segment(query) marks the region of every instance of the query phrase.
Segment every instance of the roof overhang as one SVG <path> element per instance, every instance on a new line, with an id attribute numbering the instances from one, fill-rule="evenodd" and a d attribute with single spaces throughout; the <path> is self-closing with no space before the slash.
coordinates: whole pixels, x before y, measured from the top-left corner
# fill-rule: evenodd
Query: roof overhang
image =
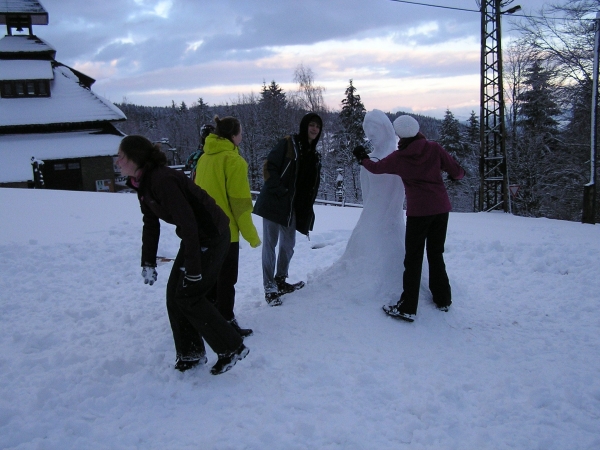
<path id="1" fill-rule="evenodd" d="M 0 81 L 11 80 L 51 80 L 54 78 L 54 74 L 51 62 L 42 60 L 3 60 L 0 66 Z"/>
<path id="2" fill-rule="evenodd" d="M 49 21 L 48 13 L 38 0 L 0 0 L 0 24 L 9 24 L 22 22 L 31 20 L 31 25 L 48 25 Z"/>

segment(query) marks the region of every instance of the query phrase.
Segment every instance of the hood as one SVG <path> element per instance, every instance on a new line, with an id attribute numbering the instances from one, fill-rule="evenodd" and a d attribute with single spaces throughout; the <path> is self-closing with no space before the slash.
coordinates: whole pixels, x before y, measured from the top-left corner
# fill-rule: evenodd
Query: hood
<path id="1" fill-rule="evenodd" d="M 398 147 L 398 151 L 401 156 L 405 158 L 410 158 L 413 163 L 420 164 L 428 160 L 429 156 L 428 147 L 429 149 L 429 142 L 422 133 L 419 132 L 414 138 L 404 138 L 400 140 Z"/>
<path id="2" fill-rule="evenodd" d="M 205 154 L 215 154 L 220 153 L 226 151 L 233 151 L 238 152 L 238 148 L 230 141 L 228 139 L 222 138 L 212 133 L 207 136 L 203 149 Z"/>
<path id="3" fill-rule="evenodd" d="M 374 157 L 378 159 L 382 159 L 396 149 L 397 145 L 397 137 L 393 126 L 390 120 L 386 114 L 380 110 L 376 109 L 366 113 L 363 123 L 363 129 L 367 137 L 373 146 L 373 150 L 369 156 Z"/>
<path id="4" fill-rule="evenodd" d="M 302 145 L 306 145 L 308 148 L 308 126 L 310 122 L 314 121 L 320 123 L 321 129 L 319 133 L 310 146 L 315 149 L 318 142 L 320 138 L 322 132 L 323 122 L 321 118 L 318 114 L 314 113 L 307 113 L 302 119 L 300 124 L 299 135 Z"/>

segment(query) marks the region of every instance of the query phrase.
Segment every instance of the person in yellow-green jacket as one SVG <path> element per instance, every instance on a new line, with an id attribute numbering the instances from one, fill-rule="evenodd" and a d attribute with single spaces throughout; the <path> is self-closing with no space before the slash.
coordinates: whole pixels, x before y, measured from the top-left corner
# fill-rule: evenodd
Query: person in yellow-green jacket
<path id="1" fill-rule="evenodd" d="M 231 244 L 215 285 L 208 297 L 214 300 L 217 308 L 226 320 L 244 337 L 251 335 L 253 330 L 239 327 L 234 314 L 235 286 L 238 278 L 239 256 L 239 233 L 254 248 L 260 246 L 261 242 L 251 216 L 253 207 L 248 178 L 248 164 L 239 153 L 239 145 L 242 139 L 242 128 L 238 119 L 233 117 L 220 118 L 215 116 L 215 129 L 206 139 L 204 145 L 204 153 L 200 158 L 197 165 L 195 183 L 207 192 L 223 210 L 230 220 Z"/>

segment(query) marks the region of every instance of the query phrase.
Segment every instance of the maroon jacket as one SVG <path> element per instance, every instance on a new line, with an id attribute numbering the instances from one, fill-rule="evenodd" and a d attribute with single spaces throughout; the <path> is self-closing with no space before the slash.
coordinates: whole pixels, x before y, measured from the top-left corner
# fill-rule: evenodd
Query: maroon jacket
<path id="1" fill-rule="evenodd" d="M 127 183 L 137 191 L 143 216 L 142 253 L 142 265 L 155 266 L 160 232 L 160 224 L 159 219 L 176 226 L 176 233 L 182 240 L 182 247 L 185 255 L 184 264 L 187 274 L 196 275 L 202 273 L 201 260 L 201 248 L 208 245 L 211 239 L 216 237 L 229 230 L 229 219 L 222 210 L 209 195 L 182 172 L 166 167 L 157 167 L 142 175 L 137 188 L 131 183 Z"/>
<path id="2" fill-rule="evenodd" d="M 370 172 L 376 174 L 395 174 L 401 177 L 405 188 L 407 208 L 407 216 L 426 216 L 444 213 L 451 211 L 451 205 L 444 184 L 441 172 L 445 170 L 452 179 L 458 180 L 464 177 L 464 171 L 448 153 L 437 143 L 426 139 L 420 132 L 407 147 L 393 152 L 378 162 L 367 159 L 362 161 L 363 167 Z"/>

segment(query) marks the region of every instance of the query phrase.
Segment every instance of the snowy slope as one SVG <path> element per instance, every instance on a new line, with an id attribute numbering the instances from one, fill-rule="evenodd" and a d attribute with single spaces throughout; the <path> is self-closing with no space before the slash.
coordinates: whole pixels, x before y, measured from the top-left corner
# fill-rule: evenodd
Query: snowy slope
<path id="1" fill-rule="evenodd" d="M 209 364 L 182 374 L 173 370 L 174 351 L 164 304 L 164 290 L 171 264 L 160 264 L 158 284 L 143 286 L 139 265 L 141 215 L 134 195 L 0 189 L 0 448 L 21 449 L 405 449 L 600 449 L 600 316 L 597 309 L 600 290 L 600 230 L 599 226 L 490 213 L 451 214 L 446 259 L 455 301 L 448 314 L 434 310 L 427 292 L 422 292 L 417 319 L 413 324 L 393 320 L 382 313 L 381 304 L 395 300 L 394 295 L 381 295 L 369 279 L 377 277 L 368 266 L 358 278 L 352 265 L 339 260 L 362 210 L 319 206 L 311 242 L 299 235 L 290 275 L 291 280 L 309 280 L 304 290 L 286 296 L 282 307 L 269 308 L 262 298 L 260 251 L 242 243 L 236 312 L 240 325 L 254 328 L 255 335 L 246 339 L 251 354 L 227 373 L 216 377 L 208 373 L 216 355 L 209 353 Z M 174 257 L 179 242 L 170 227 L 163 227 L 160 253 Z"/>

